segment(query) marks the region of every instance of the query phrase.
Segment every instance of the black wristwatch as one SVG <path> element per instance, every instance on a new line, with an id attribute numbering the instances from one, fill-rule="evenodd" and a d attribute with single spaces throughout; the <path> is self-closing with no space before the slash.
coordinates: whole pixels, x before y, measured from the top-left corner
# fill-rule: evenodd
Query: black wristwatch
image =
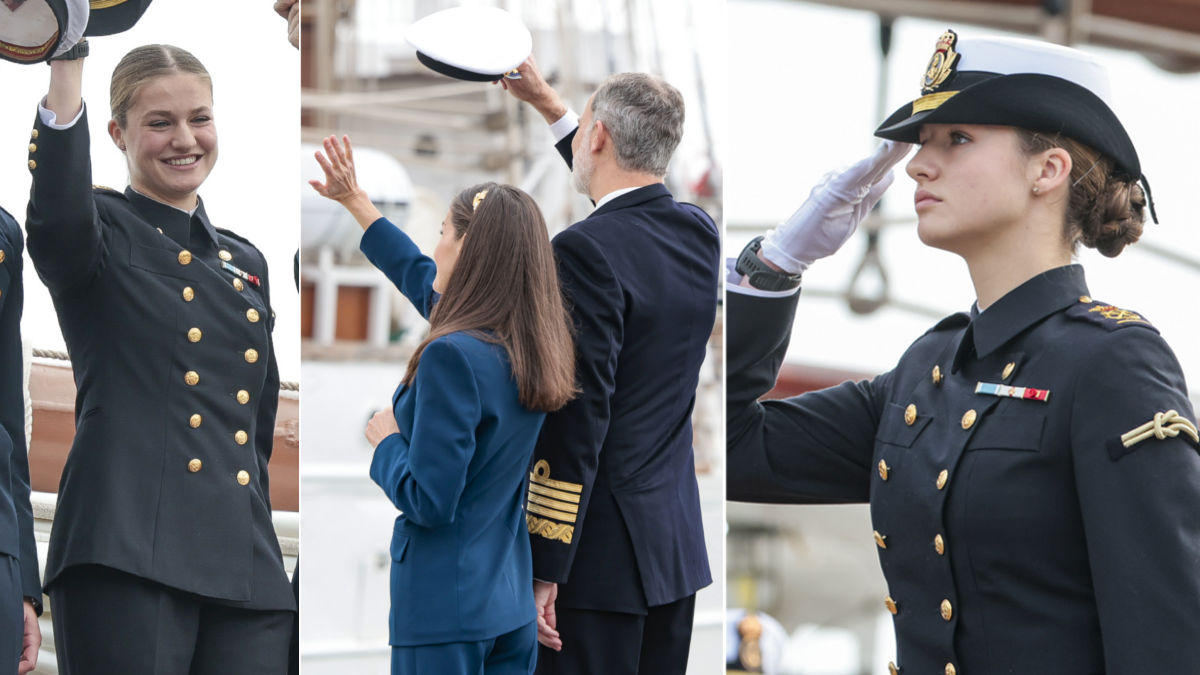
<path id="1" fill-rule="evenodd" d="M 59 60 L 77 60 L 88 56 L 90 49 L 87 39 L 82 39 L 67 51 L 60 55 L 51 57 L 47 62 Z"/>
<path id="2" fill-rule="evenodd" d="M 760 259 L 757 254 L 761 247 L 763 236 L 757 236 L 742 251 L 736 263 L 735 270 L 747 278 L 752 287 L 768 291 L 781 291 L 797 288 L 801 282 L 801 274 L 791 274 L 773 269 Z"/>

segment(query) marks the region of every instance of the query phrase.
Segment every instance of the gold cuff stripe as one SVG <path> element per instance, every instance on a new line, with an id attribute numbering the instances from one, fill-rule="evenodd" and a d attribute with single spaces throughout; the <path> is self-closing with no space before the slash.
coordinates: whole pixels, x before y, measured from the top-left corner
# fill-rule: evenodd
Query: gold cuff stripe
<path id="1" fill-rule="evenodd" d="M 545 508 L 534 503 L 529 503 L 527 506 L 527 511 L 545 516 L 568 523 L 574 523 L 576 520 L 576 515 L 566 513 L 548 508 Z"/>
<path id="2" fill-rule="evenodd" d="M 530 483 L 529 492 L 577 504 L 580 499 L 580 495 L 553 489 Z"/>
<path id="3" fill-rule="evenodd" d="M 547 521 L 532 515 L 527 514 L 526 518 L 528 531 L 532 534 L 539 535 L 550 540 L 559 541 L 567 544 L 571 543 L 573 535 L 573 526 Z"/>
<path id="4" fill-rule="evenodd" d="M 1169 410 L 1165 412 L 1157 412 L 1152 420 L 1140 426 L 1125 433 L 1121 437 L 1124 447 L 1128 448 L 1152 437 L 1162 440 L 1184 433 L 1196 443 L 1200 443 L 1200 435 L 1195 424 L 1190 420 L 1180 415 L 1174 410 Z"/>
<path id="5" fill-rule="evenodd" d="M 578 514 L 578 505 L 567 503 L 533 494 L 528 494 L 528 502 L 532 504 L 538 504 L 553 509 L 574 514 Z"/>
<path id="6" fill-rule="evenodd" d="M 912 114 L 923 111 L 936 109 L 947 100 L 957 94 L 957 91 L 948 91 L 929 94 L 921 97 L 912 103 Z"/>
<path id="7" fill-rule="evenodd" d="M 578 493 L 582 493 L 582 485 L 578 483 L 574 483 L 551 479 L 549 463 L 545 460 L 539 460 L 535 465 L 533 470 L 530 474 L 530 482 L 552 488 Z"/>
<path id="8" fill-rule="evenodd" d="M 89 4 L 91 10 L 104 9 L 123 4 L 128 0 L 90 0 Z"/>

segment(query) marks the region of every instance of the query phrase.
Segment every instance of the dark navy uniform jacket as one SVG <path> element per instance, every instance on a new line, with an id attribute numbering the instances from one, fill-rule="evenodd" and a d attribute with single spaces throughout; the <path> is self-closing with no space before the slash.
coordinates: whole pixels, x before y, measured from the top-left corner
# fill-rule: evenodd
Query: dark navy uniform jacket
<path id="1" fill-rule="evenodd" d="M 536 578 L 561 583 L 557 602 L 559 606 L 636 613 L 686 597 L 712 582 L 703 535 L 692 443 L 691 417 L 699 373 L 715 318 L 719 270 L 719 234 L 712 220 L 697 207 L 676 202 L 663 184 L 652 184 L 617 197 L 553 238 L 561 285 L 576 323 L 578 397 L 560 410 L 548 415 L 536 448 L 527 507 Z M 570 164 L 571 134 L 556 145 Z"/>
<path id="2" fill-rule="evenodd" d="M 1186 673 L 1200 661 L 1200 456 L 1192 439 L 1167 429 L 1127 448 L 1120 437 L 1170 410 L 1195 421 L 1178 362 L 1156 330 L 1140 315 L 1090 299 L 1081 267 L 1068 265 L 1034 277 L 981 313 L 951 315 L 912 344 L 895 369 L 870 381 L 844 384 L 780 401 L 755 402 L 772 387 L 788 343 L 797 298 L 767 299 L 729 292 L 728 496 L 731 500 L 785 503 L 870 502 L 878 553 L 889 591 L 883 603 L 894 615 L 899 673 L 1001 674 Z M 976 393 L 979 383 L 1031 388 L 1014 392 L 1023 398 Z"/>
<path id="3" fill-rule="evenodd" d="M 529 539 L 522 527 L 524 493 L 529 459 L 546 413 L 522 407 L 505 347 L 464 331 L 437 337 L 426 346 L 411 386 L 399 385 L 392 402 L 399 431 L 383 439 L 375 449 L 369 474 L 402 513 L 396 520 L 392 538 L 390 644 L 396 646 L 483 641 L 515 630 L 536 620 L 533 598 Z M 411 240 L 384 217 L 366 229 L 359 248 L 427 318 L 437 298 L 431 287 L 437 272 L 433 260 L 421 254 Z"/>
<path id="4" fill-rule="evenodd" d="M 18 224 L 10 214 L 0 207 L 0 553 L 11 556 L 19 562 L 21 573 L 21 595 L 31 599 L 40 612 L 42 596 L 33 523 L 28 457 L 26 444 L 22 345 L 20 327 L 23 305 L 23 238 Z"/>
<path id="5" fill-rule="evenodd" d="M 54 130 L 37 121 L 30 142 L 29 164 L 33 180 L 26 224 L 31 257 L 40 278 L 49 288 L 71 358 L 76 385 L 76 435 L 61 479 L 44 583 L 52 589 L 55 577 L 72 564 L 101 564 L 181 590 L 253 609 L 295 609 L 271 517 L 267 469 L 272 447 L 279 381 L 271 334 L 273 323 L 265 258 L 252 244 L 230 232 L 212 227 L 201 203 L 193 216 L 128 190 L 92 189 L 86 114 L 67 130 Z M 253 277 L 244 279 L 222 266 L 223 262 Z"/>

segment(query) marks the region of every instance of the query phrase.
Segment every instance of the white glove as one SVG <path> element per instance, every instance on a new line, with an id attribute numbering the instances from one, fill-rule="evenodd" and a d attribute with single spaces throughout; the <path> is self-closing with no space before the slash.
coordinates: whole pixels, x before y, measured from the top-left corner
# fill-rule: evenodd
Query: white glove
<path id="1" fill-rule="evenodd" d="M 791 274 L 800 274 L 814 261 L 834 253 L 846 242 L 869 211 L 876 204 L 893 181 L 891 168 L 908 154 L 911 144 L 884 140 L 871 156 L 858 162 L 841 173 L 830 172 L 811 192 L 808 198 L 789 219 L 766 234 L 761 249 L 764 258 Z"/>

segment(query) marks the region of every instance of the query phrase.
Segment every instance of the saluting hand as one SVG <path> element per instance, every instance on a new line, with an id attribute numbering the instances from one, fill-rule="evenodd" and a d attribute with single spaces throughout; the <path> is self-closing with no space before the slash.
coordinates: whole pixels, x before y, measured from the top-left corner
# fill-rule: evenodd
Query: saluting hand
<path id="1" fill-rule="evenodd" d="M 399 433 L 399 429 L 392 410 L 389 409 L 376 412 L 372 417 L 368 423 L 364 433 L 367 439 L 373 448 L 377 446 L 385 438 L 394 433 Z"/>
<path id="2" fill-rule="evenodd" d="M 538 642 L 543 645 L 556 651 L 562 651 L 562 641 L 556 628 L 556 622 L 555 603 L 557 595 L 557 584 L 534 579 L 533 590 L 537 616 Z"/>
<path id="3" fill-rule="evenodd" d="M 821 183 L 814 187 L 808 198 L 788 220 L 769 232 L 763 241 L 761 253 L 764 259 L 793 274 L 801 273 L 814 261 L 837 251 L 847 240 L 892 183 L 892 167 L 906 156 L 912 145 L 885 140 L 873 154 L 841 172 L 827 174 Z"/>
<path id="4" fill-rule="evenodd" d="M 365 230 L 383 215 L 357 184 L 353 150 L 349 136 L 343 135 L 341 144 L 335 136 L 331 135 L 323 141 L 324 152 L 319 150 L 313 154 L 325 175 L 325 182 L 310 179 L 309 183 L 319 195 L 338 202 L 350 212 Z"/>

